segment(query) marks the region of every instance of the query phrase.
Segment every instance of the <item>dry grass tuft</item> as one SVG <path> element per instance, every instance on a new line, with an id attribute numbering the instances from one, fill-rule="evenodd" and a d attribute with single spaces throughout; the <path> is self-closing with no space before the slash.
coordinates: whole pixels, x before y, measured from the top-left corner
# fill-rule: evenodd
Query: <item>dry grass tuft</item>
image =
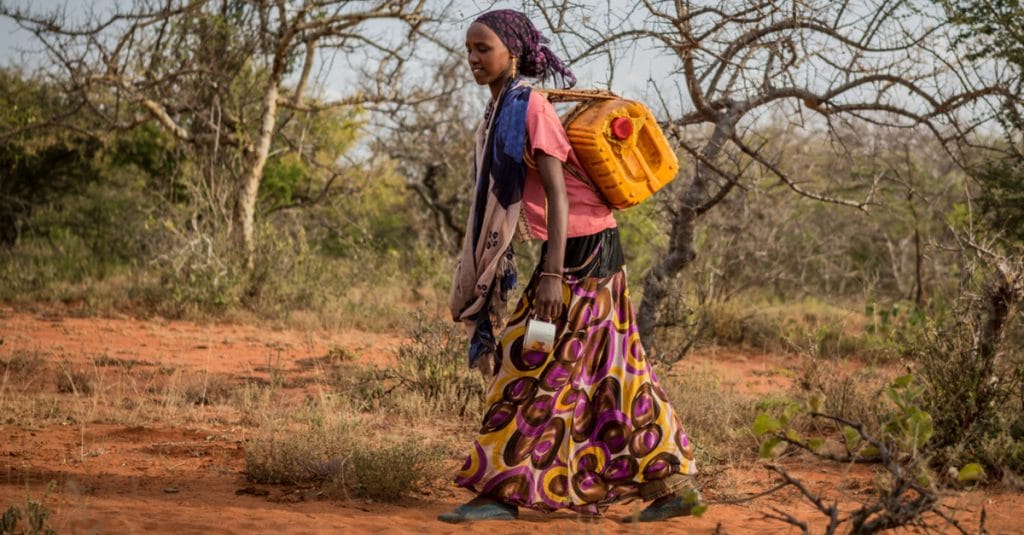
<path id="1" fill-rule="evenodd" d="M 330 359 L 327 368 L 328 383 L 345 396 L 352 405 L 364 411 L 382 411 L 412 419 L 455 420 L 463 427 L 477 426 L 483 413 L 484 380 L 479 372 L 468 368 L 465 336 L 458 326 L 450 322 L 416 315 L 414 324 L 409 330 L 408 341 L 399 348 L 396 365 L 390 368 L 358 367 L 346 364 L 348 358 L 343 354 L 325 357 Z"/>
<path id="2" fill-rule="evenodd" d="M 283 407 L 277 411 L 271 410 L 262 415 L 257 435 L 245 445 L 246 475 L 252 482 L 289 485 L 312 484 L 317 486 L 321 496 L 332 498 L 363 497 L 381 501 L 394 501 L 411 491 L 422 489 L 438 478 L 445 469 L 451 450 L 450 446 L 407 429 L 400 435 L 391 435 L 378 428 L 383 421 L 395 422 L 382 414 L 360 414 L 352 411 L 336 398 L 322 395 L 319 400 L 307 402 L 303 407 Z"/>
<path id="3" fill-rule="evenodd" d="M 195 405 L 215 405 L 224 403 L 232 399 L 234 387 L 227 377 L 217 374 L 211 374 L 207 372 L 188 375 L 181 385 L 182 391 L 182 399 L 184 403 Z"/>
<path id="4" fill-rule="evenodd" d="M 675 369 L 663 378 L 661 383 L 683 425 L 685 431 L 695 445 L 699 466 L 720 463 L 732 463 L 749 456 L 752 450 L 749 427 L 756 414 L 754 401 L 738 393 L 723 383 L 722 377 L 706 366 L 683 372 Z"/>
<path id="5" fill-rule="evenodd" d="M 8 356 L 0 359 L 0 375 L 6 375 L 12 379 L 23 379 L 34 375 L 40 372 L 45 366 L 45 358 L 43 353 L 39 351 L 33 351 L 21 349 L 16 349 Z"/>
<path id="6" fill-rule="evenodd" d="M 840 363 L 833 360 L 807 356 L 798 374 L 792 394 L 797 399 L 808 399 L 813 396 L 821 396 L 823 400 L 822 408 L 825 413 L 863 424 L 869 432 L 877 434 L 889 409 L 883 390 L 890 384 L 895 372 L 886 373 L 870 366 L 855 370 L 844 370 Z"/>
<path id="7" fill-rule="evenodd" d="M 80 395 L 87 395 L 92 393 L 94 388 L 93 376 L 88 373 L 65 362 L 60 365 L 56 377 L 56 385 L 58 392 Z"/>
<path id="8" fill-rule="evenodd" d="M 668 322 L 672 325 L 659 332 L 659 340 L 664 339 L 663 347 L 679 347 L 720 346 L 744 348 L 773 353 L 808 354 L 824 358 L 853 358 L 864 361 L 874 361 L 894 358 L 898 353 L 898 348 L 887 332 L 870 328 L 869 319 L 862 312 L 810 299 L 782 304 L 773 303 L 754 297 L 737 296 L 732 300 L 706 303 L 692 310 L 680 301 L 679 308 Z M 666 356 L 658 356 L 660 360 L 674 361 L 684 355 L 669 352 Z"/>

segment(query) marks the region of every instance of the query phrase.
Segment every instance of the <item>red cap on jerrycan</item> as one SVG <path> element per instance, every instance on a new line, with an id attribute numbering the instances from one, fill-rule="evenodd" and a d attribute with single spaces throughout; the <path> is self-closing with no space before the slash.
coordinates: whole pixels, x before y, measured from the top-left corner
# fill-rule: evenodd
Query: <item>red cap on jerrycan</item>
<path id="1" fill-rule="evenodd" d="M 634 128 L 633 123 L 628 117 L 617 117 L 610 122 L 610 129 L 614 138 L 621 141 L 630 137 L 633 133 Z"/>

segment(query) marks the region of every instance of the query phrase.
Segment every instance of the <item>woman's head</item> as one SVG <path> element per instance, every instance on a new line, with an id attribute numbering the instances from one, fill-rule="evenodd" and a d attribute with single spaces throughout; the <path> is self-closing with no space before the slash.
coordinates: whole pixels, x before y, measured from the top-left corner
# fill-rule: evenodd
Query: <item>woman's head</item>
<path id="1" fill-rule="evenodd" d="M 548 42 L 540 33 L 525 14 L 514 10 L 504 9 L 487 12 L 477 18 L 467 31 L 467 49 L 474 78 L 479 84 L 487 84 L 503 79 L 514 72 L 537 79 L 560 78 L 561 85 L 568 87 L 575 85 L 576 79 L 569 68 L 544 44 Z"/>

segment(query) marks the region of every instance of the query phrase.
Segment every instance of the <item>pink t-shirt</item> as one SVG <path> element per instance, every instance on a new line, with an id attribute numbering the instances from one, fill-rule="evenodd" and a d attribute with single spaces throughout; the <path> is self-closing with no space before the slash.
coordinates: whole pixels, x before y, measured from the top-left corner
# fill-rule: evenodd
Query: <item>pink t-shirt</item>
<path id="1" fill-rule="evenodd" d="M 578 170 L 582 168 L 572 148 L 559 118 L 552 104 L 540 93 L 531 91 L 526 117 L 528 140 L 532 152 L 541 151 L 564 162 L 568 159 Z M 578 237 L 592 234 L 617 226 L 611 209 L 591 186 L 565 171 L 565 183 L 569 209 L 567 237 Z M 546 197 L 538 170 L 534 167 L 527 166 L 523 196 L 523 208 L 532 238 L 547 240 Z"/>

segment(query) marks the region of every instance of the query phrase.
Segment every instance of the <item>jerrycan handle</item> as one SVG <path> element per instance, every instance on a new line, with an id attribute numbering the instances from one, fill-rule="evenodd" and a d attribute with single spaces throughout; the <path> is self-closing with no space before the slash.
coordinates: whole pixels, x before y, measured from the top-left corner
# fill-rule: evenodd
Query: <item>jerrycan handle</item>
<path id="1" fill-rule="evenodd" d="M 658 179 L 656 175 L 646 161 L 646 160 L 640 152 L 640 148 L 635 145 L 630 149 L 636 160 L 642 168 L 646 176 L 645 183 L 652 194 L 663 185 Z M 656 182 L 656 184 L 652 184 L 652 182 Z"/>
<path id="2" fill-rule="evenodd" d="M 620 98 L 619 96 L 609 90 L 591 89 L 586 90 L 533 88 L 533 90 L 537 91 L 543 95 L 551 102 L 582 102 L 590 100 L 608 100 Z"/>

